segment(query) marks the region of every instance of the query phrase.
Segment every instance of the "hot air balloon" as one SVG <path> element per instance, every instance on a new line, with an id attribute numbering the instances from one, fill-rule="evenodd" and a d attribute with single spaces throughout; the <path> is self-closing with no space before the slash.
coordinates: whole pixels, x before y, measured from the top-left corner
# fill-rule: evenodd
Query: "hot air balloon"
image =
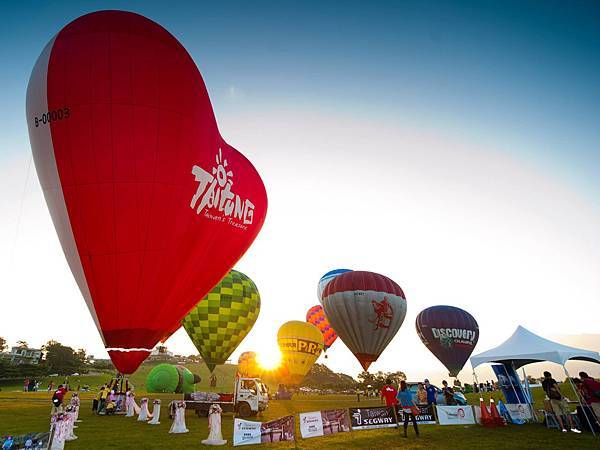
<path id="1" fill-rule="evenodd" d="M 185 367 L 180 365 L 163 364 L 159 364 L 150 371 L 146 379 L 146 388 L 149 393 L 184 393 L 188 394 L 194 392 L 194 385 L 201 381 L 199 376 L 193 373 Z"/>
<path id="2" fill-rule="evenodd" d="M 380 355 L 395 335 L 404 321 L 407 306 L 403 291 L 396 282 L 380 274 L 363 271 L 351 271 L 337 276 L 327 284 L 323 293 L 323 307 L 330 324 L 342 340 L 358 359 L 364 370 L 368 370 L 371 363 L 377 360 Z"/>
<path id="3" fill-rule="evenodd" d="M 211 372 L 213 371 L 216 365 L 223 364 L 229 357 L 249 332 L 257 319 L 260 309 L 260 296 L 256 286 L 252 280 L 244 274 L 232 269 L 207 295 L 204 299 L 199 302 L 182 321 L 183 326 Z"/>
<path id="4" fill-rule="evenodd" d="M 324 341 L 324 351 L 326 351 L 333 343 L 337 338 L 337 335 L 333 329 L 330 325 L 328 320 L 321 305 L 317 305 L 310 308 L 307 313 L 306 317 L 306 321 L 316 326 L 320 330 L 323 335 Z"/>
<path id="5" fill-rule="evenodd" d="M 241 354 L 238 359 L 238 372 L 241 377 L 245 377 L 254 378 L 259 377 L 261 372 L 258 366 L 257 357 L 256 353 L 252 351 L 248 351 Z"/>
<path id="6" fill-rule="evenodd" d="M 419 313 L 416 319 L 416 330 L 422 342 L 444 365 L 449 371 L 449 376 L 456 377 L 465 364 L 477 344 L 479 335 L 479 327 L 473 316 L 466 311 L 456 307 L 439 305 L 427 308 Z"/>
<path id="7" fill-rule="evenodd" d="M 176 326 L 198 300 L 222 279 L 249 247 L 263 225 L 267 208 L 266 192 L 261 177 L 249 161 L 221 138 L 204 82 L 191 56 L 171 34 L 154 22 L 134 13 L 112 10 L 87 14 L 66 25 L 46 46 L 34 66 L 27 89 L 26 112 L 35 166 L 54 225 L 69 265 L 110 356 L 120 373 L 133 373 L 157 342 Z"/>
<path id="8" fill-rule="evenodd" d="M 181 327 L 181 323 L 178 323 L 170 330 L 160 339 L 160 343 L 164 345 L 169 338 Z"/>
<path id="9" fill-rule="evenodd" d="M 322 303 L 322 295 L 326 285 L 334 278 L 339 275 L 343 273 L 350 272 L 350 269 L 335 269 L 330 271 L 323 275 L 319 281 L 317 289 L 317 293 L 319 302 Z"/>
<path id="10" fill-rule="evenodd" d="M 310 323 L 299 321 L 290 321 L 283 324 L 278 330 L 277 339 L 278 344 L 282 357 L 282 365 L 287 371 L 286 384 L 293 385 L 299 384 L 311 368 L 320 355 L 323 350 L 324 346 L 323 336 L 318 328 Z"/>

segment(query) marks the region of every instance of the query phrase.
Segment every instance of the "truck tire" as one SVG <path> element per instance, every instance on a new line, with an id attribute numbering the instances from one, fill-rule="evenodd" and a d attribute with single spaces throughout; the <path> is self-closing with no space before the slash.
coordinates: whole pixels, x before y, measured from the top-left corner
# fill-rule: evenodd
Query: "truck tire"
<path id="1" fill-rule="evenodd" d="M 238 406 L 238 415 L 243 418 L 250 417 L 252 413 L 252 411 L 250 405 L 246 402 L 241 402 Z"/>

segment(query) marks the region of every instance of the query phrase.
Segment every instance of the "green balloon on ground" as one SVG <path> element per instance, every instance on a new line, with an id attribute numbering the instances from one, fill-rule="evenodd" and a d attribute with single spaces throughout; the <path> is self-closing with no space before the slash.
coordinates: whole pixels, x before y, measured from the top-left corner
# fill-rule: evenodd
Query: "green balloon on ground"
<path id="1" fill-rule="evenodd" d="M 194 384 L 200 381 L 199 377 L 195 375 L 185 367 L 168 364 L 159 364 L 151 370 L 147 377 L 146 381 L 147 391 L 150 393 L 190 393 L 194 392 Z"/>

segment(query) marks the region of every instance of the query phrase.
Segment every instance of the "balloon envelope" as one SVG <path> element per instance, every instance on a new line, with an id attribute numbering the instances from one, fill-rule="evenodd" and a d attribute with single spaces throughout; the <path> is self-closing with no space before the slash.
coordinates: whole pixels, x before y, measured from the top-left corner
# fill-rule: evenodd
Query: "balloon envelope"
<path id="1" fill-rule="evenodd" d="M 33 68 L 27 91 L 26 112 L 35 166 L 66 259 L 116 368 L 123 373 L 132 373 L 160 340 L 179 323 L 185 314 L 224 276 L 249 247 L 262 227 L 267 209 L 266 191 L 259 174 L 249 161 L 221 138 L 204 82 L 196 66 L 184 47 L 163 27 L 137 14 L 121 11 L 102 11 L 84 15 L 65 26 L 46 46 Z"/>
<path id="2" fill-rule="evenodd" d="M 427 308 L 419 313 L 416 319 L 416 330 L 422 342 L 445 366 L 449 371 L 449 376 L 456 377 L 465 364 L 477 344 L 479 333 L 479 327 L 473 316 L 465 310 L 451 306 L 440 305 Z"/>
<path id="3" fill-rule="evenodd" d="M 248 377 L 252 378 L 260 376 L 260 371 L 257 360 L 257 356 L 255 352 L 251 351 L 248 351 L 241 354 L 238 359 L 238 372 L 241 377 Z"/>
<path id="4" fill-rule="evenodd" d="M 350 269 L 335 269 L 328 272 L 322 276 L 318 283 L 317 292 L 319 302 L 323 303 L 322 302 L 322 295 L 325 288 L 328 283 L 334 278 L 339 275 L 343 273 L 350 272 Z"/>
<path id="5" fill-rule="evenodd" d="M 323 309 L 321 305 L 315 305 L 308 310 L 306 317 L 306 321 L 316 326 L 320 330 L 323 335 L 324 341 L 324 347 L 326 351 L 338 337 L 326 317 Z"/>
<path id="6" fill-rule="evenodd" d="M 146 379 L 146 387 L 148 392 L 153 393 L 190 393 L 194 391 L 194 384 L 200 381 L 199 377 L 195 376 L 191 371 L 183 366 L 167 364 L 159 364 L 150 371 Z"/>
<path id="7" fill-rule="evenodd" d="M 183 326 L 211 372 L 213 371 L 216 365 L 223 364 L 229 357 L 249 332 L 256 321 L 260 311 L 260 296 L 257 288 L 253 281 L 243 273 L 233 270 L 202 299 L 182 321 Z"/>
<path id="8" fill-rule="evenodd" d="M 323 293 L 323 307 L 330 324 L 342 340 L 358 359 L 364 370 L 368 370 L 371 363 L 377 360 L 380 355 L 395 335 L 404 321 L 407 305 L 403 291 L 397 283 L 390 279 L 377 273 L 362 271 L 350 271 L 337 276 L 327 284 Z"/>
<path id="9" fill-rule="evenodd" d="M 282 365 L 287 371 L 286 384 L 295 385 L 299 384 L 308 372 L 320 355 L 323 350 L 324 346 L 323 336 L 319 329 L 310 323 L 299 321 L 290 321 L 283 324 L 278 330 L 277 339 L 282 357 Z"/>

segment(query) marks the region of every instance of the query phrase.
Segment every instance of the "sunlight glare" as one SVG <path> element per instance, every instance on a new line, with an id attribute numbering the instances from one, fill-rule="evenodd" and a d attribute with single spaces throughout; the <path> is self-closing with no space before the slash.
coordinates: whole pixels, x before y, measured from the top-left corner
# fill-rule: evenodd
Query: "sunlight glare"
<path id="1" fill-rule="evenodd" d="M 265 370 L 273 370 L 277 368 L 281 363 L 281 355 L 278 349 L 275 348 L 271 349 L 264 349 L 257 353 L 257 362 L 260 367 Z"/>

